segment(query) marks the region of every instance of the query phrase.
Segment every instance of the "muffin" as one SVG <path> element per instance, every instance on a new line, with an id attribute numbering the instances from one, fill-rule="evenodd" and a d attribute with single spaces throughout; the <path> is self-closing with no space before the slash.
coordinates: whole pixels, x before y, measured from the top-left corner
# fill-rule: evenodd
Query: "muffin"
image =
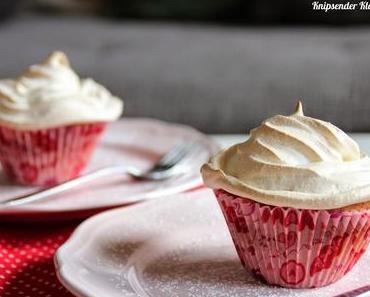
<path id="1" fill-rule="evenodd" d="M 35 185 L 48 186 L 62 182 L 78 176 L 88 162 L 95 147 L 108 122 L 115 120 L 121 115 L 123 108 L 123 101 L 114 96 L 106 89 L 90 78 L 82 79 L 72 70 L 65 54 L 61 52 L 54 52 L 41 63 L 30 67 L 20 76 L 16 79 L 8 79 L 0 80 L 0 160 L 3 170 L 7 176 L 15 182 L 27 185 Z"/>
<path id="2" fill-rule="evenodd" d="M 219 153 L 202 167 L 202 174 L 205 184 L 213 189 L 223 213 L 240 259 L 245 268 L 262 280 L 270 284 L 294 288 L 310 288 L 324 286 L 337 281 L 351 269 L 366 250 L 370 240 L 370 158 L 361 152 L 356 142 L 338 128 L 327 122 L 305 116 L 302 110 L 302 106 L 299 102 L 295 112 L 289 116 L 278 115 L 264 121 L 261 126 L 251 131 L 250 137 L 246 142 L 235 145 Z"/>

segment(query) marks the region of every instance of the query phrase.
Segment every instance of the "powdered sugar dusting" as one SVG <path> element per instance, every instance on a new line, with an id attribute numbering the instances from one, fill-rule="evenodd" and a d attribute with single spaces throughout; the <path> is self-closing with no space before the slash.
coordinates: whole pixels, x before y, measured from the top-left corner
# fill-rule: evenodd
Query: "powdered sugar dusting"
<path id="1" fill-rule="evenodd" d="M 90 297 L 108 296 L 113 297 L 124 296 L 131 297 L 138 296 L 219 297 L 255 296 L 270 297 L 333 296 L 368 284 L 370 252 L 363 256 L 353 270 L 339 281 L 329 286 L 317 289 L 291 289 L 269 286 L 255 279 L 250 273 L 246 272 L 240 263 L 220 210 L 211 191 L 203 190 L 196 193 L 186 194 L 162 199 L 125 209 L 114 210 L 89 220 L 80 227 L 77 233 L 58 255 L 58 261 L 63 264 L 63 281 L 74 287 L 84 286 Z M 80 273 L 84 270 L 85 274 Z"/>

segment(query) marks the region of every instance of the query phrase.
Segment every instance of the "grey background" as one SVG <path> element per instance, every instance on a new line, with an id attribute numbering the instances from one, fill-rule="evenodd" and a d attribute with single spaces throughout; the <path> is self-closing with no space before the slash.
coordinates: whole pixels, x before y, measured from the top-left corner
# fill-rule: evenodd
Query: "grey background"
<path id="1" fill-rule="evenodd" d="M 264 119 L 274 114 L 286 114 L 291 113 L 297 99 L 303 100 L 306 114 L 332 122 L 346 131 L 370 131 L 370 27 L 240 27 L 185 24 L 113 21 L 86 17 L 45 17 L 24 16 L 0 25 L 0 78 L 14 77 L 29 65 L 40 61 L 50 52 L 56 49 L 64 50 L 70 58 L 73 66 L 81 76 L 90 76 L 107 87 L 115 94 L 124 98 L 126 107 L 124 116 L 152 117 L 191 125 L 205 132 L 218 133 L 243 133 L 256 126 Z"/>

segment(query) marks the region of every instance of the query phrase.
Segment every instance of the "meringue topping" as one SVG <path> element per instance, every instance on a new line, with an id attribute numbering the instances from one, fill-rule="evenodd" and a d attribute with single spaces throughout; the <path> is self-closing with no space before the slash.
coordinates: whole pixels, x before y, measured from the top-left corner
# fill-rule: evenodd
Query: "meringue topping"
<path id="1" fill-rule="evenodd" d="M 60 52 L 54 52 L 45 60 L 39 64 L 30 66 L 21 76 L 14 80 L 10 79 L 0 80 L 0 123 L 22 129 L 30 129 L 47 128 L 61 125 L 82 123 L 100 121 L 109 121 L 117 119 L 121 115 L 123 108 L 123 104 L 122 100 L 114 96 L 105 88 L 89 78 L 85 79 L 80 79 L 76 73 L 72 70 L 68 59 L 64 53 Z"/>
<path id="2" fill-rule="evenodd" d="M 264 121 L 262 125 L 250 131 L 250 138 L 245 142 L 233 146 L 219 153 L 201 168 L 204 181 L 208 186 L 214 189 L 223 189 L 233 194 L 273 206 L 292 207 L 306 209 L 333 209 L 368 201 L 370 200 L 370 158 L 361 152 L 356 142 L 341 130 L 330 123 L 303 115 L 302 102 L 298 102 L 295 112 L 289 116 L 277 115 Z"/>

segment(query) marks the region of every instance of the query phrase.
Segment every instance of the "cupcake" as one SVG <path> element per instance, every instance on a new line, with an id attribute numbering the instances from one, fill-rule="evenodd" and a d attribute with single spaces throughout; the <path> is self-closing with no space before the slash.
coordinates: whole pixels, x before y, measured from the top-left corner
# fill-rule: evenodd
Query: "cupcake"
<path id="1" fill-rule="evenodd" d="M 361 152 L 355 141 L 338 128 L 327 122 L 305 116 L 300 102 L 293 115 L 287 116 L 278 115 L 268 119 L 250 133 L 250 137 L 246 142 L 235 145 L 219 153 L 202 167 L 202 174 L 205 184 L 213 189 L 223 213 L 241 262 L 245 268 L 259 278 L 270 284 L 294 288 L 310 288 L 324 286 L 336 281 L 349 272 L 366 250 L 370 240 L 370 158 Z"/>
<path id="2" fill-rule="evenodd" d="M 42 63 L 29 67 L 23 74 L 16 79 L 8 79 L 0 80 L 0 160 L 4 173 L 14 181 L 22 184 L 47 186 L 60 183 L 78 176 L 88 162 L 97 143 L 108 122 L 115 120 L 121 115 L 123 108 L 123 101 L 114 96 L 106 89 L 91 79 L 80 79 L 76 73 L 72 70 L 65 54 L 61 52 L 54 52 Z"/>

